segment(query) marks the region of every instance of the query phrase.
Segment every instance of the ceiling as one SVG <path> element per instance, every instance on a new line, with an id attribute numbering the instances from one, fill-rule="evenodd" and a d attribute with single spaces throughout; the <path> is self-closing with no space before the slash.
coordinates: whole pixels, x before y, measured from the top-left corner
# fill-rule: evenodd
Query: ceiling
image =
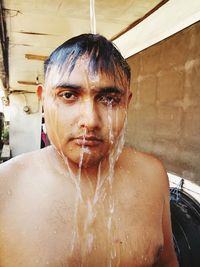
<path id="1" fill-rule="evenodd" d="M 80 0 L 9 0 L 1 0 L 1 28 L 4 21 L 4 29 L 9 40 L 8 47 L 2 52 L 0 48 L 0 79 L 5 81 L 5 68 L 3 68 L 3 56 L 8 58 L 9 81 L 7 85 L 9 91 L 20 90 L 31 91 L 35 91 L 35 83 L 39 82 L 43 82 L 43 61 L 55 48 L 69 38 L 79 34 L 92 31 L 91 28 L 95 25 L 90 22 L 90 4 L 94 1 L 96 18 L 96 31 L 101 34 L 114 41 L 126 58 L 127 57 L 165 38 L 200 19 L 200 1 L 198 0 L 139 0 Z M 5 46 L 7 39 L 1 37 L 1 43 Z"/>
<path id="2" fill-rule="evenodd" d="M 90 21 L 90 0 L 41 0 L 4 0 L 2 3 L 2 10 L 6 25 L 7 35 L 9 39 L 8 61 L 9 71 L 9 90 L 34 90 L 35 86 L 30 84 L 35 83 L 38 76 L 39 82 L 43 82 L 43 61 L 44 57 L 49 55 L 52 50 L 69 38 L 76 35 L 87 32 L 91 32 Z M 96 0 L 95 4 L 96 24 L 96 31 L 110 39 L 125 29 L 131 24 L 144 16 L 158 5 L 167 1 L 151 0 Z M 2 66 L 2 54 L 0 58 Z M 4 75 L 1 71 L 0 75 Z"/>

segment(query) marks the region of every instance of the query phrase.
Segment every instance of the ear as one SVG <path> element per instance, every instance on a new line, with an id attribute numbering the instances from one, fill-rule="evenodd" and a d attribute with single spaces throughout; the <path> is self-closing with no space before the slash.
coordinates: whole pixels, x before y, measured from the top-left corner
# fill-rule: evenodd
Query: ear
<path id="1" fill-rule="evenodd" d="M 129 104 L 132 98 L 132 93 L 133 92 L 129 91 L 128 102 L 128 107 L 129 105 Z"/>
<path id="2" fill-rule="evenodd" d="M 38 84 L 37 89 L 37 95 L 39 100 L 43 100 L 43 96 L 44 88 L 42 84 Z"/>

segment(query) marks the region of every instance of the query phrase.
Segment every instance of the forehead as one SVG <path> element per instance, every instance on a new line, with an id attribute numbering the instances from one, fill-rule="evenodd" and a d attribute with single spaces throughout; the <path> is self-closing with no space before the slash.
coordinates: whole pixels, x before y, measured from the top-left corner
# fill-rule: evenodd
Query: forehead
<path id="1" fill-rule="evenodd" d="M 74 82 L 78 84 L 90 84 L 92 85 L 97 83 L 101 83 L 102 85 L 105 83 L 111 83 L 111 84 L 115 83 L 115 76 L 110 73 L 103 72 L 99 70 L 95 70 L 91 68 L 89 59 L 85 57 L 81 57 L 83 58 L 78 59 L 71 73 L 68 72 L 66 76 L 68 82 Z"/>
<path id="2" fill-rule="evenodd" d="M 50 67 L 47 73 L 45 81 L 46 88 L 57 88 L 60 84 L 71 83 L 79 85 L 88 84 L 92 85 L 99 84 L 102 86 L 113 85 L 123 87 L 127 87 L 128 82 L 126 77 L 121 68 L 116 66 L 113 72 L 109 72 L 101 71 L 101 68 L 95 69 L 93 68 L 89 57 L 85 55 L 79 58 L 76 62 L 71 72 L 71 64 L 69 61 L 59 66 L 58 65 L 54 65 Z"/>

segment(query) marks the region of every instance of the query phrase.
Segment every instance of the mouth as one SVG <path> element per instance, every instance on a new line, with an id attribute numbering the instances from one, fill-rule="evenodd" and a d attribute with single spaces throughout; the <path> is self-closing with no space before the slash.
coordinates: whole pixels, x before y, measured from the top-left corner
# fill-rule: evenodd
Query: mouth
<path id="1" fill-rule="evenodd" d="M 100 145 L 103 141 L 103 140 L 93 135 L 87 135 L 83 136 L 79 136 L 75 138 L 74 139 L 75 143 L 79 146 L 85 146 L 94 147 Z"/>

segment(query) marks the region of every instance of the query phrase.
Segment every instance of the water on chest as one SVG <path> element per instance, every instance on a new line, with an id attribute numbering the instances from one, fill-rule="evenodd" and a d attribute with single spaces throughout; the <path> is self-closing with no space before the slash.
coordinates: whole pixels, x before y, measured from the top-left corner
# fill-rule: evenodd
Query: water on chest
<path id="1" fill-rule="evenodd" d="M 109 203 L 103 203 L 94 209 L 89 204 L 79 205 L 77 212 L 69 223 L 66 231 L 66 227 L 62 228 L 63 234 L 60 232 L 60 236 L 65 237 L 60 244 L 59 238 L 57 239 L 58 247 L 62 248 L 66 246 L 68 251 L 58 250 L 63 251 L 63 255 L 61 257 L 65 263 L 65 266 L 79 266 L 88 267 L 92 266 L 101 267 L 110 267 L 127 266 L 135 267 L 152 266 L 158 257 L 162 247 L 162 228 L 160 222 L 160 218 L 159 214 L 150 214 L 145 219 L 142 213 L 139 217 L 139 211 L 135 212 L 128 209 L 121 210 L 121 207 L 116 206 L 111 209 L 108 208 Z"/>
<path id="2" fill-rule="evenodd" d="M 62 266 L 69 267 L 77 266 L 88 267 L 92 266 L 101 267 L 110 267 L 127 266 L 135 267 L 152 266 L 156 258 L 157 253 L 162 243 L 162 236 L 161 227 L 155 217 L 150 219 L 139 217 L 137 212 L 124 211 L 118 207 L 108 209 L 109 203 L 100 205 L 93 210 L 89 203 L 79 206 L 76 212 L 74 207 L 68 207 L 65 202 L 59 201 L 56 205 L 42 213 L 41 206 L 31 212 L 25 208 L 17 207 L 12 216 L 6 215 L 2 221 L 4 224 L 1 229 L 4 251 L 2 267 L 10 266 L 15 263 L 16 267 L 47 266 L 58 267 Z"/>

